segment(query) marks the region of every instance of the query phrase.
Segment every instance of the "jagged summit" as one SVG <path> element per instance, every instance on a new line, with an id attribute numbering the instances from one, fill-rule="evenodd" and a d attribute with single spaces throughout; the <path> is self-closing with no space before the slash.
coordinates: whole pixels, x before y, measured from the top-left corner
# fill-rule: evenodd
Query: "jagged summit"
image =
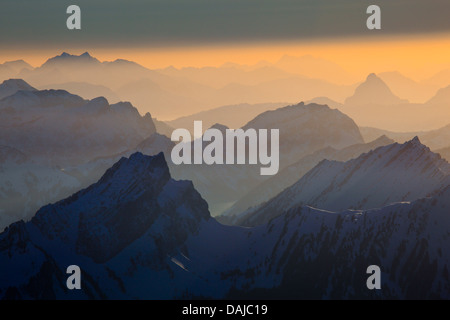
<path id="1" fill-rule="evenodd" d="M 437 154 L 432 152 L 416 137 L 402 144 L 395 143 L 377 148 L 354 159 L 344 162 L 337 161 L 323 160 L 294 184 L 258 208 L 254 208 L 243 214 L 242 225 L 253 225 L 265 222 L 294 206 L 304 204 L 325 210 L 338 211 L 349 209 L 368 209 L 377 208 L 401 201 L 411 201 L 428 195 L 436 190 L 450 185 L 450 164 Z"/>
<path id="2" fill-rule="evenodd" d="M 385 82 L 374 73 L 370 73 L 367 77 L 365 81 L 356 88 L 354 94 L 350 97 L 346 99 L 345 104 L 350 105 L 364 105 L 368 104 L 389 105 L 394 105 L 409 102 L 406 100 L 401 99 L 392 93 L 392 92 Z"/>
<path id="3" fill-rule="evenodd" d="M 69 63 L 78 63 L 78 62 L 94 64 L 100 64 L 100 61 L 93 57 L 87 52 L 84 53 L 80 55 L 73 55 L 66 52 L 61 53 L 63 54 L 48 59 L 41 67 L 42 68 L 43 68 L 51 66 L 56 66 L 60 64 Z"/>
<path id="4" fill-rule="evenodd" d="M 66 199 L 40 209 L 30 223 L 39 229 L 44 238 L 60 238 L 65 246 L 76 248 L 77 253 L 88 256 L 97 262 L 104 262 L 112 258 L 126 247 L 146 234 L 165 238 L 160 244 L 162 250 L 164 246 L 168 251 L 174 243 L 184 240 L 188 233 L 195 232 L 200 221 L 209 219 L 209 214 L 206 203 L 197 192 L 190 181 L 176 181 L 172 179 L 163 153 L 153 156 L 147 156 L 137 151 L 128 158 L 123 157 L 109 169 L 105 173 L 97 182 Z"/>

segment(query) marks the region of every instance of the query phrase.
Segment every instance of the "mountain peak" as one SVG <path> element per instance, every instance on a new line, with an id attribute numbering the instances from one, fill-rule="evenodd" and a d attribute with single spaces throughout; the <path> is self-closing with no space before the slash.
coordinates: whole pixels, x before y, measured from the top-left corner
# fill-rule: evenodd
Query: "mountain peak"
<path id="1" fill-rule="evenodd" d="M 418 136 L 415 136 L 414 138 L 409 141 L 409 143 L 416 145 L 422 145 L 422 144 Z"/>
<path id="2" fill-rule="evenodd" d="M 381 80 L 375 73 L 371 73 L 367 76 L 366 81 L 373 81 L 379 79 L 377 80 Z"/>
<path id="3" fill-rule="evenodd" d="M 228 129 L 229 129 L 228 127 L 224 125 L 219 123 L 216 123 L 209 128 L 211 129 L 217 129 L 223 133 Z"/>
<path id="4" fill-rule="evenodd" d="M 25 81 L 22 79 L 7 79 L 9 80 L 4 80 L 1 85 L 2 86 L 18 87 L 22 89 L 23 90 L 28 89 L 33 90 L 37 90 L 31 86 Z"/>
<path id="5" fill-rule="evenodd" d="M 350 105 L 365 105 L 369 104 L 382 105 L 394 105 L 409 102 L 406 100 L 401 99 L 395 95 L 394 95 L 386 83 L 379 77 L 374 73 L 370 73 L 367 77 L 365 81 L 358 86 L 355 90 L 354 95 L 349 97 L 345 100 L 345 104 Z"/>
<path id="6" fill-rule="evenodd" d="M 65 246 L 76 248 L 77 253 L 88 256 L 96 262 L 103 263 L 117 255 L 125 248 L 146 234 L 147 239 L 159 238 L 158 246 L 159 250 L 165 250 L 167 255 L 173 246 L 183 242 L 189 233 L 196 232 L 200 221 L 210 219 L 207 204 L 189 181 L 176 181 L 171 178 L 168 166 L 162 152 L 154 156 L 148 156 L 136 151 L 128 158 L 123 157 L 104 173 L 99 181 L 66 199 L 41 208 L 30 222 L 39 229 L 44 237 L 61 239 Z"/>
<path id="7" fill-rule="evenodd" d="M 0 85 L 0 99 L 2 99 L 8 96 L 10 96 L 22 90 L 23 91 L 35 91 L 37 90 L 28 84 L 28 83 L 21 79 L 10 79 L 3 81 Z"/>
<path id="8" fill-rule="evenodd" d="M 75 63 L 80 62 L 87 63 L 96 63 L 94 64 L 100 63 L 100 61 L 93 57 L 87 52 L 77 56 L 78 55 L 73 55 L 66 52 L 63 52 L 62 54 L 51 58 L 46 61 L 41 67 L 52 66 L 56 64 L 69 63 Z"/>

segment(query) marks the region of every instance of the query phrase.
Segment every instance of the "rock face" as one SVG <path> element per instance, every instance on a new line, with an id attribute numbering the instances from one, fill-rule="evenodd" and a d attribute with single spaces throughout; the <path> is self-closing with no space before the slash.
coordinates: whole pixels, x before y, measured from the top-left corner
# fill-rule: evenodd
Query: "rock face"
<path id="1" fill-rule="evenodd" d="M 376 149 L 346 162 L 324 160 L 306 174 L 297 182 L 270 200 L 256 208 L 252 208 L 240 215 L 237 223 L 246 226 L 266 223 L 272 218 L 291 207 L 303 204 L 326 210 L 337 211 L 349 209 L 367 209 L 383 207 L 394 202 L 409 201 L 427 196 L 436 190 L 450 184 L 450 164 L 421 143 L 417 137 L 403 144 L 396 143 Z"/>
<path id="2" fill-rule="evenodd" d="M 379 209 L 364 211 L 346 211 L 337 213 L 299 206 L 292 207 L 267 224 L 254 228 L 226 227 L 210 218 L 206 203 L 195 190 L 189 181 L 172 181 L 163 154 L 152 157 L 136 153 L 127 158 L 123 158 L 110 168 L 98 182 L 66 199 L 40 209 L 31 221 L 14 223 L 0 235 L 0 299 L 106 299 L 159 299 L 203 297 L 208 298 L 401 298 L 450 298 L 449 264 L 450 188 L 445 188 L 435 193 L 432 197 L 408 203 L 399 203 Z M 66 289 L 66 267 L 76 264 L 82 269 L 82 290 L 70 290 Z M 368 290 L 366 268 L 373 264 L 379 265 L 382 271 L 381 290 Z"/>

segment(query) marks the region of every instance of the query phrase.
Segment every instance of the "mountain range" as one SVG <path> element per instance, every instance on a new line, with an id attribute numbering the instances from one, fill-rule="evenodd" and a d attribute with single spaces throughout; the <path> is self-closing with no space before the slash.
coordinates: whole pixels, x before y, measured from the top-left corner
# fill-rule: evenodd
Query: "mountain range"
<path id="1" fill-rule="evenodd" d="M 0 100 L 0 145 L 13 146 L 28 155 L 46 161 L 63 166 L 77 163 L 81 163 L 99 156 L 113 154 L 130 149 L 155 132 L 155 126 L 149 113 L 142 118 L 138 111 L 129 103 L 122 102 L 110 105 L 105 98 L 99 97 L 92 100 L 87 100 L 63 90 L 40 90 L 19 90 L 14 94 Z"/>
<path id="2" fill-rule="evenodd" d="M 338 213 L 318 210 L 308 207 L 293 207 L 263 226 L 252 228 L 229 227 L 221 225 L 209 216 L 207 204 L 188 181 L 176 181 L 172 179 L 162 154 L 152 157 L 137 153 L 120 160 L 106 172 L 98 182 L 66 199 L 41 208 L 31 221 L 11 224 L 0 236 L 0 297 L 4 299 L 129 299 L 249 298 L 329 298 L 388 299 L 450 298 L 450 288 L 448 278 L 449 252 L 448 231 L 449 227 L 450 189 L 446 188 L 427 198 L 408 203 L 400 203 L 369 211 L 346 211 Z M 381 286 L 384 290 L 368 290 L 366 286 L 366 267 L 377 263 L 382 269 Z M 82 269 L 82 290 L 68 290 L 66 286 L 66 267 L 75 264 Z"/>
<path id="3" fill-rule="evenodd" d="M 386 130 L 397 132 L 428 131 L 447 125 L 450 118 L 450 111 L 448 107 L 449 99 L 450 95 L 448 94 L 449 88 L 441 88 L 430 100 L 420 103 L 411 103 L 394 95 L 390 89 L 382 79 L 375 74 L 370 74 L 365 81 L 356 88 L 353 95 L 349 96 L 340 110 L 347 114 L 354 119 L 359 126 L 379 128 Z"/>
<path id="4" fill-rule="evenodd" d="M 450 231 L 450 127 L 449 120 L 450 78 L 445 70 L 430 79 L 415 81 L 397 72 L 372 73 L 362 82 L 334 63 L 309 56 L 298 57 L 284 56 L 279 61 L 245 65 L 228 63 L 219 67 L 148 69 L 130 60 L 101 61 L 87 53 L 76 55 L 63 52 L 35 68 L 22 60 L 0 63 L 0 149 L 0 299 L 412 299 L 450 299 Z M 175 165 L 171 160 L 173 130 L 179 128 L 193 129 L 194 120 L 203 120 L 203 129 L 214 128 L 223 133 L 228 129 L 279 129 L 279 172 L 273 176 L 261 176 L 259 165 Z M 68 265 L 81 267 L 82 290 L 67 290 Z M 382 290 L 367 290 L 368 265 L 380 266 Z"/>
<path id="5" fill-rule="evenodd" d="M 363 210 L 383 207 L 395 202 L 410 201 L 428 196 L 437 190 L 447 187 L 450 183 L 450 164 L 438 154 L 432 152 L 416 138 L 403 144 L 396 143 L 381 147 L 346 162 L 323 160 L 294 184 L 266 202 L 241 213 L 235 218 L 236 224 L 248 226 L 263 224 L 293 207 L 300 205 L 308 205 L 313 207 L 332 211 L 353 210 Z"/>
<path id="6" fill-rule="evenodd" d="M 312 169 L 324 159 L 340 161 L 347 161 L 369 151 L 381 146 L 387 145 L 395 142 L 385 136 L 381 137 L 369 143 L 363 144 L 357 144 L 341 149 L 336 149 L 332 147 L 326 147 L 302 158 L 298 161 L 282 170 L 276 175 L 268 179 L 261 183 L 244 195 L 230 208 L 217 218 L 221 223 L 233 224 L 236 217 L 241 213 L 253 207 L 255 207 L 274 197 L 287 188 L 294 184 L 305 174 Z"/>
<path id="7" fill-rule="evenodd" d="M 355 144 L 363 142 L 357 126 L 349 117 L 337 110 L 324 105 L 312 104 L 305 105 L 303 102 L 298 104 L 267 111 L 260 114 L 243 126 L 242 130 L 253 129 L 279 129 L 279 158 L 280 170 L 311 153 L 326 147 L 343 148 Z M 192 180 L 195 187 L 209 203 L 211 212 L 214 216 L 220 213 L 268 177 L 260 175 L 259 166 L 251 165 L 184 165 L 174 166 L 170 165 L 173 176 L 177 179 L 185 179 Z M 209 144 L 204 143 L 204 148 Z"/>

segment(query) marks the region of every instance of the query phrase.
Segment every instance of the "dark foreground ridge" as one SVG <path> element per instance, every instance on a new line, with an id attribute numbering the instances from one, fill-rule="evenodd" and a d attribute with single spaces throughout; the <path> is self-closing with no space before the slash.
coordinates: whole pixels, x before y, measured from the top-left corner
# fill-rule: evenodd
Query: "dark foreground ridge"
<path id="1" fill-rule="evenodd" d="M 114 299 L 233 298 L 271 299 L 288 298 L 450 298 L 449 262 L 450 254 L 450 188 L 445 188 L 431 197 L 409 203 L 399 203 L 375 210 L 334 213 L 301 206 L 292 208 L 266 224 L 255 228 L 228 227 L 220 224 L 210 217 L 207 205 L 189 181 L 176 181 L 172 179 L 162 153 L 152 157 L 136 153 L 127 158 L 122 158 L 107 171 L 98 182 L 64 200 L 41 208 L 30 222 L 15 222 L 0 235 L 0 299 Z M 381 290 L 369 290 L 366 286 L 366 267 L 376 264 L 382 269 Z M 66 285 L 68 265 L 78 265 L 81 269 L 81 290 L 69 290 Z"/>

